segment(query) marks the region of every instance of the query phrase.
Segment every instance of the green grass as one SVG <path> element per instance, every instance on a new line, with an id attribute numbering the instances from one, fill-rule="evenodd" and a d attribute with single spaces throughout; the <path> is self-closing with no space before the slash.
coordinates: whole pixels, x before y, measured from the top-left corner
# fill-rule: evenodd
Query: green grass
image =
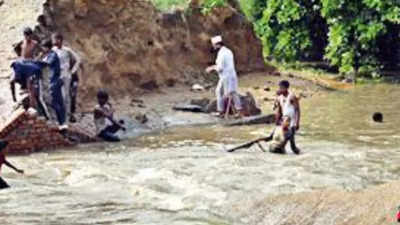
<path id="1" fill-rule="evenodd" d="M 151 1 L 155 6 L 158 9 L 162 11 L 167 11 L 177 9 L 185 9 L 188 7 L 190 0 L 151 0 Z"/>

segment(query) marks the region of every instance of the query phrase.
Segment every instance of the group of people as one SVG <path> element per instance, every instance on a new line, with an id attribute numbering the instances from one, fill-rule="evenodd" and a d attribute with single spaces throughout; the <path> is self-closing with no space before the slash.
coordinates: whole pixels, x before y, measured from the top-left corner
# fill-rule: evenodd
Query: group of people
<path id="1" fill-rule="evenodd" d="M 60 130 L 68 129 L 68 122 L 77 122 L 74 115 L 76 106 L 76 99 L 79 79 L 77 73 L 81 63 L 80 57 L 70 48 L 64 46 L 63 37 L 60 33 L 55 33 L 51 35 L 51 39 L 46 39 L 39 43 L 39 41 L 34 39 L 34 35 L 32 29 L 28 27 L 23 30 L 24 40 L 15 49 L 16 53 L 18 57 L 11 65 L 13 72 L 10 83 L 13 100 L 17 101 L 15 90 L 15 84 L 19 84 L 22 93 L 28 94 L 29 104 L 29 108 L 36 110 L 39 115 L 44 117 L 49 120 L 56 119 L 59 125 Z"/>
<path id="2" fill-rule="evenodd" d="M 68 123 L 72 123 L 76 122 L 75 114 L 76 108 L 76 101 L 79 78 L 77 72 L 81 65 L 81 60 L 78 54 L 70 48 L 65 46 L 63 36 L 59 33 L 55 33 L 51 35 L 51 39 L 45 39 L 40 43 L 34 39 L 33 31 L 29 28 L 24 28 L 24 39 L 16 50 L 18 57 L 12 64 L 13 74 L 11 78 L 11 89 L 13 100 L 17 102 L 15 91 L 15 84 L 18 83 L 23 91 L 28 94 L 24 106 L 28 110 L 32 110 L 40 116 L 42 116 L 49 120 L 54 119 L 58 121 L 60 132 L 68 128 Z M 114 110 L 108 100 L 109 98 L 108 93 L 104 90 L 100 90 L 97 95 L 98 99 L 98 104 L 94 110 L 94 121 L 98 137 L 106 141 L 115 142 L 121 140 L 114 134 L 119 130 L 124 129 L 122 120 L 116 122 L 113 117 Z"/>
<path id="3" fill-rule="evenodd" d="M 23 91 L 28 93 L 28 100 L 24 105 L 25 110 L 32 109 L 39 115 L 49 120 L 53 118 L 51 111 L 53 111 L 61 131 L 68 128 L 68 122 L 76 122 L 74 115 L 78 80 L 77 72 L 81 63 L 80 57 L 70 48 L 64 46 L 63 37 L 60 33 L 52 34 L 51 40 L 45 40 L 40 43 L 33 38 L 33 31 L 27 27 L 24 31 L 24 40 L 16 50 L 18 57 L 11 65 L 14 73 L 11 78 L 11 89 L 13 100 L 17 102 L 15 91 L 15 84 L 18 83 Z M 300 125 L 300 108 L 298 98 L 289 91 L 290 83 L 284 80 L 279 83 L 278 97 L 275 103 L 276 109 L 276 122 L 277 126 L 267 140 L 272 142 L 269 150 L 274 153 L 284 153 L 286 144 L 290 142 L 292 151 L 296 154 L 301 153 L 295 143 L 295 134 Z M 218 116 L 224 115 L 227 106 L 226 101 L 230 99 L 240 116 L 244 116 L 238 90 L 238 81 L 233 52 L 223 44 L 221 35 L 211 39 L 214 50 L 218 52 L 215 65 L 211 66 L 206 69 L 207 74 L 216 71 L 219 75 L 219 80 L 216 90 Z M 105 141 L 114 142 L 121 141 L 116 134 L 119 130 L 126 130 L 123 120 L 118 121 L 114 120 L 114 110 L 110 102 L 108 93 L 104 90 L 100 90 L 97 94 L 98 105 L 95 106 L 93 113 L 97 136 Z M 23 171 L 18 169 L 6 160 L 4 156 L 4 150 L 9 142 L 0 140 L 0 170 L 3 163 L 18 172 L 23 174 Z M 7 183 L 0 178 L 0 189 L 8 187 Z"/>
<path id="4" fill-rule="evenodd" d="M 300 127 L 300 108 L 299 101 L 295 94 L 289 91 L 290 83 L 286 80 L 282 80 L 279 84 L 279 89 L 277 93 L 277 98 L 275 102 L 276 116 L 276 127 L 267 140 L 272 142 L 270 145 L 270 152 L 277 153 L 285 153 L 285 147 L 288 142 L 290 143 L 292 151 L 296 154 L 300 154 L 300 149 L 296 147 L 295 136 Z M 211 43 L 215 51 L 217 51 L 217 56 L 215 64 L 206 68 L 207 73 L 217 72 L 219 76 L 219 81 L 216 89 L 217 107 L 217 116 L 222 117 L 229 108 L 229 104 L 225 104 L 229 100 L 233 101 L 233 105 L 239 114 L 238 116 L 244 116 L 245 114 L 240 99 L 238 89 L 238 79 L 235 67 L 234 53 L 228 48 L 224 44 L 221 36 L 216 36 L 211 39 Z"/>

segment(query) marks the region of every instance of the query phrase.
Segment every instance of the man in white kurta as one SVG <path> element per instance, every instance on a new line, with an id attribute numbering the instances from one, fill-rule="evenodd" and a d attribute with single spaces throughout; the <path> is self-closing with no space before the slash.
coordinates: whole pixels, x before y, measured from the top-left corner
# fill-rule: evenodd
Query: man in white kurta
<path id="1" fill-rule="evenodd" d="M 63 97 L 66 111 L 66 121 L 69 121 L 71 116 L 71 94 L 70 92 L 71 88 L 71 84 L 72 74 L 76 73 L 80 66 L 81 61 L 79 56 L 71 49 L 63 45 L 63 36 L 60 34 L 54 34 L 52 37 L 52 41 L 54 46 L 52 50 L 56 52 L 60 60 L 61 74 L 61 78 L 64 83 L 62 89 L 63 93 Z M 72 61 L 75 61 L 74 65 L 70 66 Z"/>
<path id="2" fill-rule="evenodd" d="M 234 56 L 233 52 L 229 49 L 223 44 L 221 36 L 217 36 L 211 39 L 211 41 L 214 49 L 218 51 L 217 57 L 215 65 L 208 67 L 205 72 L 209 73 L 215 70 L 219 75 L 219 81 L 216 89 L 217 105 L 217 110 L 221 116 L 224 111 L 225 107 L 224 98 L 231 96 L 235 107 L 238 112 L 242 110 L 240 99 L 238 92 L 238 80 L 236 71 L 235 66 Z"/>

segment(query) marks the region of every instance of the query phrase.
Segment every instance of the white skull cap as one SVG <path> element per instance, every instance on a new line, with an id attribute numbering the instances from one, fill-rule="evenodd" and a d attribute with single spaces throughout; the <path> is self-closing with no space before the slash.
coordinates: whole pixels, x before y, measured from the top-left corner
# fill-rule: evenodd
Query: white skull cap
<path id="1" fill-rule="evenodd" d="M 219 36 L 212 37 L 211 39 L 211 43 L 215 45 L 216 44 L 222 42 L 222 36 L 219 35 Z"/>

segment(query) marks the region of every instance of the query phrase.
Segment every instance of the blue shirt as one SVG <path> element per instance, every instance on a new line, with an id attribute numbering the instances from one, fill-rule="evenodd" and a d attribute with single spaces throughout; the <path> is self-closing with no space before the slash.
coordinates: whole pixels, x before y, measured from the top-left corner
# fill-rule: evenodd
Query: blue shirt
<path id="1" fill-rule="evenodd" d="M 11 67 L 13 68 L 15 77 L 14 78 L 16 81 L 25 83 L 28 78 L 32 76 L 35 76 L 37 79 L 41 77 L 41 66 L 33 62 L 29 61 L 16 61 L 12 63 Z"/>
<path id="2" fill-rule="evenodd" d="M 50 69 L 50 84 L 55 84 L 59 83 L 60 75 L 61 75 L 60 60 L 56 53 L 54 51 L 50 51 L 44 61 L 47 63 Z"/>

